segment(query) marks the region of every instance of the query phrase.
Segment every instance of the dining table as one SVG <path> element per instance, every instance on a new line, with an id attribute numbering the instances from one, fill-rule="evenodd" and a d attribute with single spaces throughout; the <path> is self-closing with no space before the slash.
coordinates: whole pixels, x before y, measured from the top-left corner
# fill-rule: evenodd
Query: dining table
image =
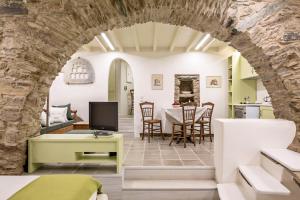
<path id="1" fill-rule="evenodd" d="M 172 133 L 172 124 L 175 123 L 182 123 L 183 121 L 182 107 L 168 107 L 166 108 L 161 108 L 161 116 L 163 131 L 163 133 Z M 207 109 L 206 105 L 202 107 L 197 107 L 196 109 L 195 118 L 195 122 L 199 120 L 201 120 L 200 119 Z"/>

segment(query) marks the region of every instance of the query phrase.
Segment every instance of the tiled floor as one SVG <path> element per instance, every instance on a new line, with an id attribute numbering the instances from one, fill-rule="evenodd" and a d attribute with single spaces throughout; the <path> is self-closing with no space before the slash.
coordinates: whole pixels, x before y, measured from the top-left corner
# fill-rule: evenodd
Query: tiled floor
<path id="1" fill-rule="evenodd" d="M 159 137 L 155 137 L 149 144 L 147 140 L 142 141 L 140 138 L 125 138 L 124 147 L 125 154 L 124 163 L 125 166 L 200 166 L 198 165 L 214 166 L 213 161 L 213 144 L 206 139 L 206 141 L 201 143 L 202 144 L 197 143 L 195 147 L 192 143 L 187 143 L 187 148 L 183 148 L 183 143 L 178 144 L 174 143 L 169 147 L 169 138 L 163 140 Z"/>

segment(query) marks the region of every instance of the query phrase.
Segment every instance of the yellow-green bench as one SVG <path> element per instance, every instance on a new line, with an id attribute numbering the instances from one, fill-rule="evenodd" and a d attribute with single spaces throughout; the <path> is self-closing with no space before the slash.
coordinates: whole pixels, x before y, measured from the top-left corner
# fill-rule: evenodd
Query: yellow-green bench
<path id="1" fill-rule="evenodd" d="M 120 173 L 122 165 L 123 149 L 123 135 L 119 134 L 115 134 L 111 136 L 107 136 L 95 138 L 93 134 L 46 134 L 31 138 L 30 138 L 28 142 L 28 172 L 31 173 L 38 169 L 42 164 L 51 163 L 111 163 L 116 164 L 117 169 L 117 173 Z M 111 156 L 99 153 L 109 153 L 111 152 L 115 152 L 117 156 Z M 84 152 L 95 152 L 92 154 L 87 154 Z"/>

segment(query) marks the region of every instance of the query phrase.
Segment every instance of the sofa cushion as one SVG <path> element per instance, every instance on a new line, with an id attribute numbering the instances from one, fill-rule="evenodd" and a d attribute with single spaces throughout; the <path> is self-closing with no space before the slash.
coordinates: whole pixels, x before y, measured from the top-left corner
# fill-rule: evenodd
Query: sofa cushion
<path id="1" fill-rule="evenodd" d="M 68 104 L 64 105 L 54 105 L 51 107 L 56 107 L 60 108 L 67 107 L 67 119 L 69 120 L 73 120 L 73 117 L 71 111 L 71 104 Z"/>
<path id="2" fill-rule="evenodd" d="M 67 107 L 61 107 L 63 108 L 55 107 L 51 107 L 50 110 L 50 118 L 51 120 L 49 121 L 53 121 L 55 123 L 63 123 L 68 122 L 67 115 Z"/>

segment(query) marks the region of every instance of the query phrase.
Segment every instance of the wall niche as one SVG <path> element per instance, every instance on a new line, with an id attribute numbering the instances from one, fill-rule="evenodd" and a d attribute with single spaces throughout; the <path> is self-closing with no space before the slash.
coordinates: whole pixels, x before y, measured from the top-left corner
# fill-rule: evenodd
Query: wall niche
<path id="1" fill-rule="evenodd" d="M 200 91 L 199 74 L 175 74 L 175 87 L 174 102 L 180 103 L 180 104 L 188 102 L 196 102 L 199 107 L 200 103 Z"/>

